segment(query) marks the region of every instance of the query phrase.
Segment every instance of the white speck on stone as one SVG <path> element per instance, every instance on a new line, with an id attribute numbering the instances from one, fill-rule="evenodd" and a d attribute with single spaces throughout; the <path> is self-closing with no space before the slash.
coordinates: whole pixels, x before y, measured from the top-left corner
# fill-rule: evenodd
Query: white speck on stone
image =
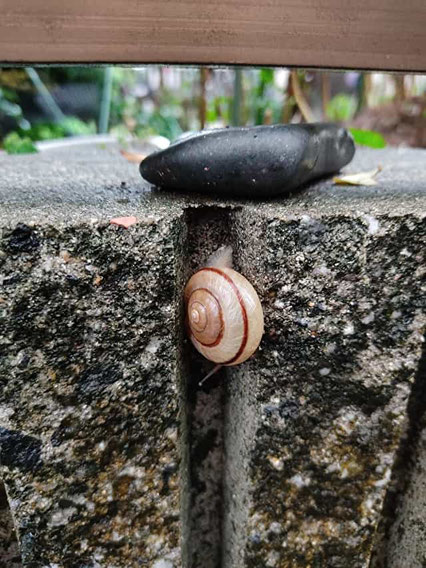
<path id="1" fill-rule="evenodd" d="M 176 428 L 168 428 L 165 433 L 168 439 L 169 439 L 174 442 L 177 442 L 178 436 L 178 432 Z"/>
<path id="2" fill-rule="evenodd" d="M 340 414 L 334 421 L 336 428 L 340 434 L 348 435 L 352 434 L 354 430 L 363 419 L 365 415 L 355 413 L 351 407 L 341 408 Z"/>
<path id="3" fill-rule="evenodd" d="M 69 496 L 70 500 L 71 500 L 75 503 L 81 505 L 86 505 L 87 501 L 87 499 L 85 495 L 83 494 L 74 494 Z"/>
<path id="4" fill-rule="evenodd" d="M 279 534 L 282 532 L 282 528 L 280 523 L 276 522 L 272 522 L 269 526 L 269 531 L 275 534 Z"/>
<path id="5" fill-rule="evenodd" d="M 369 497 L 364 501 L 363 505 L 366 512 L 371 514 L 372 513 L 374 512 L 374 500 L 370 497 Z"/>
<path id="6" fill-rule="evenodd" d="M 364 324 L 369 324 L 374 321 L 375 317 L 373 312 L 370 312 L 368 315 L 361 319 L 361 322 Z"/>
<path id="7" fill-rule="evenodd" d="M 313 273 L 314 275 L 323 276 L 329 276 L 332 272 L 327 266 L 323 265 L 319 265 L 321 266 L 318 266 L 313 269 Z"/>
<path id="8" fill-rule="evenodd" d="M 304 476 L 300 474 L 296 474 L 290 478 L 289 482 L 299 488 L 306 487 L 304 486 L 309 486 L 311 482 L 311 480 L 308 476 Z"/>
<path id="9" fill-rule="evenodd" d="M 25 360 L 26 354 L 25 350 L 20 350 L 17 354 L 14 361 L 14 365 L 17 366 L 18 366 Z"/>
<path id="10" fill-rule="evenodd" d="M 319 374 L 322 376 L 326 376 L 330 374 L 331 370 L 330 368 L 324 367 L 319 370 Z"/>
<path id="11" fill-rule="evenodd" d="M 14 410 L 11 407 L 3 405 L 0 405 L 0 423 L 4 426 L 10 426 L 9 420 L 12 415 L 14 414 Z"/>
<path id="12" fill-rule="evenodd" d="M 279 553 L 276 551 L 272 551 L 268 553 L 266 560 L 266 566 L 269 568 L 274 568 L 279 565 L 277 564 L 279 560 Z"/>
<path id="13" fill-rule="evenodd" d="M 50 257 L 49 257 L 42 263 L 41 268 L 44 272 L 49 272 L 52 270 L 53 264 L 53 259 Z"/>
<path id="14" fill-rule="evenodd" d="M 343 334 L 346 335 L 352 335 L 354 332 L 355 331 L 353 323 L 349 322 L 348 322 L 344 328 L 343 330 Z"/>
<path id="15" fill-rule="evenodd" d="M 364 218 L 368 225 L 368 233 L 372 235 L 376 234 L 379 230 L 380 225 L 378 220 L 374 217 L 369 215 L 365 215 Z"/>
<path id="16" fill-rule="evenodd" d="M 412 253 L 406 248 L 405 248 L 401 250 L 399 254 L 407 257 L 411 257 L 412 255 Z"/>
<path id="17" fill-rule="evenodd" d="M 116 531 L 113 531 L 111 537 L 113 542 L 119 542 L 125 538 L 125 536 Z"/>
<path id="18" fill-rule="evenodd" d="M 164 559 L 162 559 L 155 561 L 155 563 L 153 564 L 153 568 L 174 568 L 174 566 L 172 562 L 168 560 Z"/>
<path id="19" fill-rule="evenodd" d="M 120 471 L 119 476 L 120 477 L 127 476 L 125 477 L 130 477 L 136 479 L 142 479 L 146 476 L 146 472 L 145 468 L 141 467 L 133 466 L 127 466 Z"/>
<path id="20" fill-rule="evenodd" d="M 303 225 L 308 225 L 312 223 L 312 219 L 309 215 L 305 214 L 301 216 L 301 221 L 299 222 Z"/>
<path id="21" fill-rule="evenodd" d="M 285 306 L 284 302 L 283 302 L 280 300 L 276 300 L 274 304 L 274 308 L 275 307 L 279 309 L 283 309 Z"/>
<path id="22" fill-rule="evenodd" d="M 388 468 L 385 473 L 384 477 L 381 479 L 380 479 L 374 483 L 375 486 L 381 488 L 387 486 L 388 482 L 389 483 L 391 475 L 391 470 Z"/>
<path id="23" fill-rule="evenodd" d="M 51 518 L 48 524 L 53 527 L 54 526 L 62 526 L 67 524 L 72 516 L 77 513 L 77 509 L 73 507 L 70 507 L 59 510 L 52 514 Z"/>
<path id="24" fill-rule="evenodd" d="M 337 472 L 341 470 L 341 467 L 339 462 L 333 462 L 327 466 L 326 471 L 328 473 L 332 473 Z"/>
<path id="25" fill-rule="evenodd" d="M 88 501 L 86 504 L 86 509 L 90 512 L 94 512 L 96 507 L 95 508 L 95 503 Z"/>
<path id="26" fill-rule="evenodd" d="M 394 310 L 390 316 L 390 318 L 394 320 L 395 319 L 397 319 L 401 317 L 402 313 L 401 311 L 396 310 L 395 312 Z"/>
<path id="27" fill-rule="evenodd" d="M 161 339 L 157 336 L 153 336 L 150 340 L 148 344 L 145 349 L 148 353 L 155 354 L 158 350 L 160 346 L 161 342 Z"/>
<path id="28" fill-rule="evenodd" d="M 330 354 L 335 352 L 337 347 L 335 343 L 330 343 L 325 346 L 324 351 L 325 353 Z"/>
<path id="29" fill-rule="evenodd" d="M 273 456 L 268 456 L 268 460 L 274 469 L 279 470 L 277 471 L 282 471 L 284 467 L 284 463 L 283 460 L 277 457 Z"/>

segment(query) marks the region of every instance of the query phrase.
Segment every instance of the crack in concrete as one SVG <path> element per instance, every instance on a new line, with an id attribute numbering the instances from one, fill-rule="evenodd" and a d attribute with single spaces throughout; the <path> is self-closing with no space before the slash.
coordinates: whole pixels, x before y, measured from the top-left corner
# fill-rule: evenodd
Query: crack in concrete
<path id="1" fill-rule="evenodd" d="M 211 369 L 213 364 L 204 359 L 191 345 L 189 339 L 185 337 L 183 347 L 185 405 L 183 430 L 185 434 L 184 447 L 184 489 L 183 493 L 184 527 L 183 565 L 188 568 L 222 568 L 222 549 L 224 440 L 227 370 L 223 368 L 200 387 L 197 382 Z M 232 245 L 231 232 L 231 209 L 208 207 L 210 208 L 190 208 L 185 211 L 187 232 L 183 253 L 182 288 L 193 273 L 203 266 L 209 256 L 222 245 Z"/>

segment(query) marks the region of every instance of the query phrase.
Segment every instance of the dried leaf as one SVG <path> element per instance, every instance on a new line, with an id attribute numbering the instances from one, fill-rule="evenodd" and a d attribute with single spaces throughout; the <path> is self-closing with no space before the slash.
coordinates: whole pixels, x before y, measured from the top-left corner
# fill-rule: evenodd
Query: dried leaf
<path id="1" fill-rule="evenodd" d="M 362 172 L 355 174 L 351 174 L 335 177 L 333 178 L 333 182 L 338 185 L 344 185 L 367 186 L 372 186 L 377 185 L 377 181 L 373 178 L 382 170 L 381 166 L 380 166 L 374 170 L 366 172 Z"/>
<path id="2" fill-rule="evenodd" d="M 134 163 L 138 163 L 138 164 L 146 157 L 144 154 L 138 153 L 129 152 L 125 150 L 121 149 L 120 152 L 124 158 L 126 158 L 129 162 Z"/>
<path id="3" fill-rule="evenodd" d="M 127 229 L 134 224 L 138 222 L 137 218 L 133 216 L 130 216 L 126 217 L 120 217 L 114 218 L 110 220 L 110 224 L 111 224 L 123 227 Z"/>

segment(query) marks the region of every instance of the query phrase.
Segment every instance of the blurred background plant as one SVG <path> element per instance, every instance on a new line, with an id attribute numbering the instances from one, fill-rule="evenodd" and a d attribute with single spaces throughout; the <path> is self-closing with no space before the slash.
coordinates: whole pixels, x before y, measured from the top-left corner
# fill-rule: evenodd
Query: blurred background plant
<path id="1" fill-rule="evenodd" d="M 124 147 L 130 142 L 160 135 L 171 141 L 186 131 L 230 125 L 246 125 L 319 121 L 334 121 L 350 127 L 357 143 L 383 148 L 386 144 L 426 147 L 426 76 L 373 73 L 313 71 L 266 68 L 226 68 L 146 66 L 137 68 L 121 67 L 98 68 L 65 66 L 37 68 L 0 68 L 0 147 L 10 153 L 36 152 L 41 141 L 84 135 L 107 134 L 117 138 Z"/>

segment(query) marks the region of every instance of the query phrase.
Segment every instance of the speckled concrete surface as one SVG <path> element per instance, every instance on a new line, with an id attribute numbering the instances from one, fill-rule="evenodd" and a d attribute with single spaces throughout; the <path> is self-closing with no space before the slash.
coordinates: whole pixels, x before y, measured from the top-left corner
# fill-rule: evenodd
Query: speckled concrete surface
<path id="1" fill-rule="evenodd" d="M 360 171 L 383 165 L 375 188 L 334 187 L 328 179 L 286 199 L 261 202 L 229 201 L 151 191 L 140 178 L 136 168 L 110 147 L 21 157 L 0 156 L 1 292 L 0 430 L 2 469 L 19 535 L 24 568 L 130 568 L 137 566 L 198 568 L 202 551 L 222 549 L 222 568 L 268 567 L 285 568 L 354 568 L 367 567 L 399 445 L 410 418 L 407 405 L 420 358 L 425 311 L 423 290 L 426 195 L 425 152 L 412 150 L 360 151 L 346 171 Z M 237 369 L 227 370 L 223 389 L 208 385 L 195 397 L 188 377 L 187 348 L 182 349 L 181 291 L 187 272 L 210 253 L 225 225 L 224 237 L 234 248 L 236 265 L 258 289 L 265 309 L 266 333 L 257 356 Z M 418 543 L 426 521 L 408 499 L 395 525 L 415 519 L 417 531 L 407 546 L 420 551 L 405 568 L 412 568 L 423 553 Z M 112 216 L 136 215 L 140 222 L 127 230 L 108 224 Z M 218 229 L 203 232 L 197 217 L 213 207 Z M 422 475 L 413 474 L 412 493 L 418 503 L 424 498 Z M 198 410 L 214 403 L 212 428 Z M 220 497 L 203 512 L 204 504 L 213 488 Z M 415 471 L 422 471 L 424 454 L 419 450 Z M 218 431 L 210 446 L 206 437 Z M 216 564 L 209 557 L 202 566 Z"/>
<path id="2" fill-rule="evenodd" d="M 1 468 L 19 535 L 23 566 L 109 567 L 180 566 L 179 427 L 179 391 L 177 364 L 176 266 L 179 246 L 180 228 L 178 223 L 142 220 L 130 231 L 109 225 L 82 225 L 60 229 L 52 225 L 19 225 L 3 233 L 1 258 L 2 304 L 1 344 L 4 355 L 1 368 L 0 413 Z"/>
<path id="3" fill-rule="evenodd" d="M 15 528 L 8 501 L 4 485 L 0 481 L 0 568 L 22 568 L 21 557 L 17 541 Z"/>
<path id="4" fill-rule="evenodd" d="M 227 487 L 226 551 L 224 567 L 236 566 L 364 568 L 368 566 L 374 538 L 400 439 L 406 425 L 408 400 L 421 355 L 422 337 L 426 319 L 421 277 L 425 270 L 424 248 L 426 227 L 421 215 L 368 217 L 352 215 L 304 216 L 300 219 L 283 218 L 280 213 L 257 219 L 243 210 L 235 221 L 240 268 L 262 293 L 266 319 L 262 350 L 245 366 L 230 372 L 226 473 Z"/>

